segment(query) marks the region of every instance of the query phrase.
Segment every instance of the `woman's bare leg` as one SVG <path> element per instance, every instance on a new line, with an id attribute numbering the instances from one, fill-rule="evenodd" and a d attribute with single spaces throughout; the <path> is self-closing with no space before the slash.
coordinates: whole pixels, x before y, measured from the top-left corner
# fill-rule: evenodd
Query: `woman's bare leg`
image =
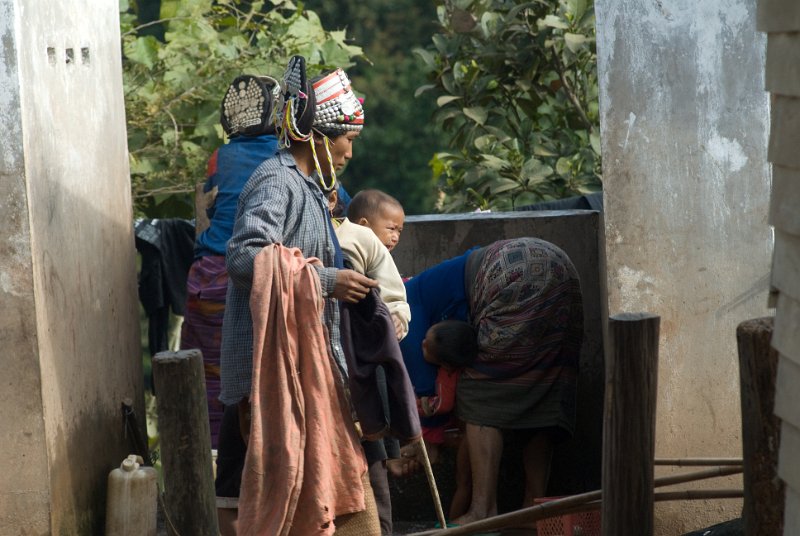
<path id="1" fill-rule="evenodd" d="M 503 446 L 503 439 L 502 432 L 496 428 L 468 423 L 466 429 L 466 436 L 472 472 L 472 498 L 470 507 L 467 513 L 453 521 L 458 524 L 463 524 L 493 516 L 497 514 L 497 491 L 498 475 Z"/>
<path id="2" fill-rule="evenodd" d="M 458 447 L 456 456 L 455 473 L 456 486 L 449 512 L 448 519 L 455 519 L 467 513 L 471 502 L 472 484 L 470 461 L 468 446 L 466 439 L 462 439 Z"/>
<path id="3" fill-rule="evenodd" d="M 540 432 L 528 441 L 523 451 L 523 458 L 526 482 L 523 508 L 534 505 L 534 499 L 546 496 L 553 450 L 553 442 L 550 432 Z"/>

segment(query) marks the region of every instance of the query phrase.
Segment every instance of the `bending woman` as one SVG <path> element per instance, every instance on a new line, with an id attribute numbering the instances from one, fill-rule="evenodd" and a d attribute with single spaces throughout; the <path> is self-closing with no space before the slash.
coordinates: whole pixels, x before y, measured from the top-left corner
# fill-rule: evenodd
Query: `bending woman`
<path id="1" fill-rule="evenodd" d="M 476 328 L 478 340 L 478 356 L 472 365 L 464 370 L 458 384 L 456 408 L 459 417 L 465 422 L 473 485 L 469 511 L 453 522 L 466 523 L 497 514 L 497 486 L 504 430 L 513 430 L 524 434 L 526 442 L 523 452 L 526 484 L 523 507 L 533 505 L 533 499 L 545 495 L 553 446 L 574 433 L 577 373 L 583 330 L 583 311 L 579 277 L 569 257 L 557 246 L 537 238 L 518 238 L 499 241 L 438 264 L 406 282 L 406 290 L 412 318 L 408 335 L 400 344 L 417 396 L 433 395 L 437 370 L 423 359 L 422 344 L 430 327 L 445 319 L 467 320 Z"/>

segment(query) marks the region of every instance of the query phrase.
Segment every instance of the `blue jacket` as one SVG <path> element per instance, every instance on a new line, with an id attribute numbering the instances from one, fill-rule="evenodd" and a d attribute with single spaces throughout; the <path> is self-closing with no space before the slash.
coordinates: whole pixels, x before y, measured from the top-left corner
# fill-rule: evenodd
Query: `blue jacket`
<path id="1" fill-rule="evenodd" d="M 429 328 L 434 324 L 446 319 L 469 321 L 469 306 L 465 283 L 465 270 L 467 258 L 472 249 L 460 256 L 444 261 L 410 279 L 405 283 L 407 298 L 411 311 L 411 318 L 408 334 L 400 343 L 405 365 L 417 396 L 430 396 L 435 394 L 435 383 L 438 369 L 424 360 L 422 352 L 422 342 Z"/>
<path id="2" fill-rule="evenodd" d="M 240 192 L 256 168 L 265 160 L 275 155 L 278 149 L 278 139 L 273 135 L 262 135 L 255 137 L 240 136 L 231 139 L 229 143 L 218 148 L 209 160 L 208 179 L 204 187 L 206 192 L 217 186 L 218 192 L 214 205 L 207 212 L 211 223 L 210 227 L 198 236 L 195 242 L 195 258 L 211 255 L 225 255 L 226 245 L 232 234 Z"/>

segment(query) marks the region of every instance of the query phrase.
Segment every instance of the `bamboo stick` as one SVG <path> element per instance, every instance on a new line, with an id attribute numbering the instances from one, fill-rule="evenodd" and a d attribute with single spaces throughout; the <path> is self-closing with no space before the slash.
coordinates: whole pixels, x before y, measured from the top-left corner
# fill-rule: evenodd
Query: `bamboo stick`
<path id="1" fill-rule="evenodd" d="M 737 474 L 742 472 L 742 466 L 729 466 L 725 467 L 719 467 L 697 471 L 690 473 L 686 473 L 659 477 L 654 480 L 654 487 L 660 487 L 712 478 Z"/>
<path id="2" fill-rule="evenodd" d="M 743 465 L 743 460 L 740 458 L 656 458 L 653 465 L 670 466 L 731 466 L 735 465 L 739 466 Z"/>
<path id="3" fill-rule="evenodd" d="M 688 500 L 722 499 L 727 498 L 742 498 L 745 492 L 741 489 L 710 489 L 708 490 L 684 490 L 664 492 L 655 492 L 655 501 Z"/>
<path id="4" fill-rule="evenodd" d="M 425 471 L 430 489 L 434 502 L 434 504 L 439 522 L 442 528 L 446 528 L 447 526 L 446 520 L 444 515 L 440 497 L 425 444 L 424 440 L 421 437 L 418 441 L 418 449 L 422 456 Z"/>

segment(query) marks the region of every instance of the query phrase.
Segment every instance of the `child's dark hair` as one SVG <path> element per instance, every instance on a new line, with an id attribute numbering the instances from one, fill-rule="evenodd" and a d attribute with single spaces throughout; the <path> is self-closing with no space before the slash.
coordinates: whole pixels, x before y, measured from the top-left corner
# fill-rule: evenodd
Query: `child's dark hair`
<path id="1" fill-rule="evenodd" d="M 387 193 L 374 189 L 367 189 L 358 192 L 351 200 L 347 210 L 347 216 L 350 221 L 358 223 L 359 218 L 374 219 L 384 205 L 396 206 L 402 210 L 402 206 L 399 201 Z"/>
<path id="2" fill-rule="evenodd" d="M 431 334 L 435 354 L 438 361 L 456 367 L 470 366 L 477 356 L 478 348 L 477 333 L 475 329 L 470 323 L 458 320 L 448 319 L 434 325 Z"/>

